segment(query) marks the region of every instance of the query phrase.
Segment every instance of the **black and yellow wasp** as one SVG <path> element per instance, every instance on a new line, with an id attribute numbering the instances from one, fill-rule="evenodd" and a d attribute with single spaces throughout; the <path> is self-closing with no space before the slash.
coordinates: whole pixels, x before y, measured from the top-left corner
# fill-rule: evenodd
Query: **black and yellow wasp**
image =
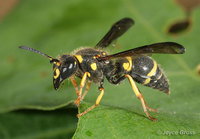
<path id="1" fill-rule="evenodd" d="M 136 48 L 110 55 L 106 52 L 103 49 L 110 45 L 111 43 L 126 32 L 134 23 L 133 19 L 127 18 L 123 18 L 114 24 L 108 32 L 97 44 L 94 48 L 82 48 L 70 55 L 66 54 L 62 55 L 58 58 L 54 58 L 32 48 L 21 46 L 19 48 L 35 52 L 40 54 L 48 58 L 53 65 L 53 80 L 54 88 L 57 90 L 62 82 L 66 79 L 70 77 L 75 89 L 78 97 L 75 103 L 78 106 L 85 96 L 89 89 L 92 82 L 97 83 L 99 86 L 100 93 L 97 99 L 95 104 L 83 112 L 76 115 L 79 117 L 85 114 L 89 111 L 98 106 L 104 94 L 104 76 L 112 84 L 119 85 L 124 79 L 128 78 L 134 92 L 141 102 L 145 113 L 152 120 L 156 120 L 156 118 L 151 117 L 148 112 L 147 109 L 150 111 L 158 111 L 155 109 L 151 109 L 146 103 L 141 93 L 137 87 L 135 81 L 146 86 L 165 92 L 167 94 L 169 94 L 169 86 L 167 78 L 157 64 L 152 58 L 146 55 L 157 53 L 168 54 L 182 54 L 185 52 L 185 48 L 179 44 L 172 42 L 165 42 L 157 43 Z M 74 77 L 75 76 L 81 78 L 80 88 L 78 90 L 78 85 Z M 86 83 L 88 80 L 85 91 L 82 95 L 82 90 Z"/>

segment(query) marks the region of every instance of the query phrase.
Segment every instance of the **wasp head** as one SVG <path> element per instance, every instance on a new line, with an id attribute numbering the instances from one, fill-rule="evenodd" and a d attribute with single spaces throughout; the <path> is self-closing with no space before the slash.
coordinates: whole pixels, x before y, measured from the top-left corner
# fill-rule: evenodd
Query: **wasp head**
<path id="1" fill-rule="evenodd" d="M 58 89 L 60 85 L 63 81 L 64 80 L 71 76 L 77 71 L 78 67 L 76 60 L 73 56 L 69 55 L 63 55 L 58 59 L 60 60 L 54 59 L 49 62 L 53 63 L 53 80 L 54 88 L 57 90 Z"/>

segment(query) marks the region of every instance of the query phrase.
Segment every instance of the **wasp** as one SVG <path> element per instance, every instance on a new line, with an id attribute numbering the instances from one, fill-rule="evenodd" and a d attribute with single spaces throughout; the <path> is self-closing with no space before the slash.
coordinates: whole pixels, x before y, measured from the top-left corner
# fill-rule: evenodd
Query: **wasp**
<path id="1" fill-rule="evenodd" d="M 75 88 L 77 94 L 77 98 L 74 103 L 78 106 L 85 96 L 90 88 L 91 83 L 96 83 L 100 92 L 96 100 L 95 104 L 90 107 L 81 113 L 77 115 L 78 117 L 82 116 L 97 106 L 98 106 L 104 94 L 104 78 L 108 79 L 108 82 L 115 85 L 119 84 L 127 78 L 133 90 L 138 99 L 141 101 L 143 109 L 148 118 L 155 121 L 158 119 L 151 117 L 148 111 L 153 111 L 157 112 L 157 109 L 153 109 L 148 106 L 143 96 L 137 86 L 135 82 L 154 89 L 157 89 L 167 94 L 170 93 L 168 80 L 162 70 L 155 61 L 149 56 L 156 53 L 165 54 L 182 54 L 185 52 L 185 48 L 181 45 L 177 43 L 173 42 L 164 42 L 156 43 L 139 47 L 125 51 L 109 55 L 104 49 L 125 33 L 134 23 L 134 21 L 130 18 L 124 18 L 113 24 L 107 34 L 96 44 L 94 48 L 82 48 L 77 50 L 71 54 L 64 54 L 57 58 L 54 58 L 43 53 L 35 49 L 24 46 L 20 46 L 19 48 L 31 51 L 47 57 L 53 65 L 53 84 L 55 89 L 57 90 L 62 82 L 66 79 L 70 78 Z M 74 77 L 76 76 L 81 79 L 80 85 L 79 87 Z M 83 94 L 82 94 L 84 86 L 87 86 Z"/>

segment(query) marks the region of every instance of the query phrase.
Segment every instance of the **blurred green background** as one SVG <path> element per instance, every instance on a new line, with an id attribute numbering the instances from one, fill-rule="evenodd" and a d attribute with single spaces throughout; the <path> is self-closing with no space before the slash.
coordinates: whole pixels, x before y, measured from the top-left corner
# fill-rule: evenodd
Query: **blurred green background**
<path id="1" fill-rule="evenodd" d="M 10 0 L 8 1 L 0 1 L 0 58 L 1 56 L 0 73 L 0 138 L 6 139 L 15 138 L 34 138 L 77 138 L 128 138 L 139 137 L 148 138 L 189 137 L 198 138 L 200 135 L 200 108 L 199 110 L 200 88 L 200 62 L 199 58 L 200 10 L 197 6 L 200 0 L 175 0 L 153 0 L 149 1 L 131 0 L 103 0 L 99 1 L 89 0 L 62 0 L 58 1 L 48 0 L 38 1 L 40 0 Z M 158 108 L 160 113 L 149 113 L 158 119 L 158 122 L 152 122 L 145 116 L 140 102 L 132 91 L 130 84 L 126 81 L 118 86 L 114 86 L 105 81 L 105 93 L 100 106 L 82 117 L 78 120 L 76 117 L 78 110 L 72 103 L 76 98 L 76 93 L 70 81 L 66 81 L 60 90 L 56 91 L 53 89 L 52 78 L 52 65 L 50 65 L 48 60 L 41 56 L 27 51 L 20 50 L 18 46 L 23 45 L 35 48 L 53 57 L 72 52 L 79 47 L 88 46 L 93 47 L 105 34 L 109 29 L 113 23 L 124 17 L 129 17 L 135 19 L 135 25 L 124 35 L 117 42 L 117 48 L 109 47 L 106 51 L 113 53 L 152 43 L 167 41 L 173 41 L 182 44 L 186 49 L 185 55 L 153 55 L 153 57 L 160 65 L 164 70 L 169 80 L 171 92 L 170 96 L 153 89 L 138 85 L 145 98 L 147 103 L 153 108 Z M 81 111 L 92 105 L 95 101 L 99 93 L 96 85 L 92 85 L 92 87 L 81 106 L 79 110 Z M 171 34 L 167 33 L 171 25 L 187 20 L 190 24 L 179 33 Z"/>

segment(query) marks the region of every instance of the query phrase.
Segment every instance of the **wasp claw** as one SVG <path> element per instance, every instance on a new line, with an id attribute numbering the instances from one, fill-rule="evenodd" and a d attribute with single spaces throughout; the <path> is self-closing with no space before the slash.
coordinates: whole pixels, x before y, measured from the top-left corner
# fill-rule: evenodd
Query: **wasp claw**
<path id="1" fill-rule="evenodd" d="M 78 107 L 80 104 L 80 99 L 78 99 L 74 101 L 74 104 Z"/>

